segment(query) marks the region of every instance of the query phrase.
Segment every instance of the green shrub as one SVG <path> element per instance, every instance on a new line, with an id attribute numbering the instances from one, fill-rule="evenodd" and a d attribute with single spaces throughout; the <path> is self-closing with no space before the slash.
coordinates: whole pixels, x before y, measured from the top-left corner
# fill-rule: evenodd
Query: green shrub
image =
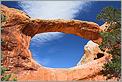
<path id="1" fill-rule="evenodd" d="M 1 67 L 1 74 L 2 76 L 1 81 L 8 81 L 11 76 L 11 74 L 5 75 L 4 74 L 7 70 L 8 72 L 8 69 L 4 67 Z"/>
<path id="2" fill-rule="evenodd" d="M 9 81 L 9 79 L 10 79 L 12 74 L 5 74 L 6 71 L 8 71 L 8 69 L 2 66 L 1 69 L 1 77 L 2 75 L 1 81 Z M 17 81 L 17 78 L 13 78 L 13 81 Z"/>
<path id="3" fill-rule="evenodd" d="M 105 69 L 101 72 L 105 75 L 103 76 L 107 76 L 107 79 L 114 77 L 120 78 L 121 74 L 120 75 L 121 71 L 121 60 L 119 56 L 118 58 L 116 58 L 112 59 L 112 61 L 104 65 L 106 66 L 102 67 Z"/>
<path id="4" fill-rule="evenodd" d="M 100 46 L 99 46 L 101 50 L 105 51 L 107 48 L 108 50 L 107 52 L 111 54 L 112 54 L 112 58 L 114 59 L 110 60 L 112 61 L 108 63 L 103 66 L 104 69 L 102 71 L 103 75 L 107 76 L 108 80 L 109 79 L 113 77 L 115 77 L 120 78 L 121 74 L 121 12 L 117 9 L 110 7 L 106 7 L 106 9 L 105 7 L 99 15 L 98 13 L 97 19 L 102 20 L 105 22 L 108 22 L 110 25 L 106 32 L 100 32 L 101 37 L 102 35 L 103 40 Z"/>
<path id="5" fill-rule="evenodd" d="M 11 76 L 11 74 L 10 74 L 3 76 L 1 79 L 1 81 L 8 81 Z"/>

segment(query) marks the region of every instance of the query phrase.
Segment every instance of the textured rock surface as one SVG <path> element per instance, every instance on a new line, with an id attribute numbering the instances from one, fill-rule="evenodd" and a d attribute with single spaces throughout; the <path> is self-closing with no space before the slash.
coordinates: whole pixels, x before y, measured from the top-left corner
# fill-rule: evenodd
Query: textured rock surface
<path id="1" fill-rule="evenodd" d="M 105 22 L 104 24 L 99 27 L 104 31 L 108 31 L 107 30 L 110 25 L 109 23 Z"/>
<path id="2" fill-rule="evenodd" d="M 97 44 L 92 41 L 90 41 L 85 45 L 84 50 L 84 55 L 77 65 L 81 65 L 94 60 L 95 57 L 96 59 L 96 54 L 101 53 L 103 53 L 100 49 L 98 44 Z"/>
<path id="3" fill-rule="evenodd" d="M 2 31 L 2 37 L 1 37 L 3 42 L 1 47 L 3 56 L 2 64 L 10 69 L 10 72 L 14 72 L 17 76 L 17 79 L 20 80 L 85 80 L 83 79 L 88 80 L 105 80 L 105 78 L 104 77 L 99 79 L 94 79 L 95 77 L 99 77 L 96 75 L 100 75 L 100 77 L 102 77 L 99 73 L 102 69 L 102 65 L 108 61 L 112 57 L 109 54 L 103 53 L 106 54 L 105 56 L 96 60 L 91 61 L 85 64 L 76 66 L 71 68 L 65 69 L 60 68 L 56 69 L 52 68 L 47 68 L 42 66 L 38 64 L 33 60 L 32 55 L 29 49 L 30 41 L 32 37 L 36 34 L 46 32 L 62 32 L 70 34 L 74 34 L 81 37 L 91 40 L 94 42 L 99 43 L 103 40 L 102 39 L 99 34 L 98 32 L 102 31 L 98 25 L 96 23 L 83 21 L 75 20 L 59 20 L 61 19 L 53 20 L 43 20 L 38 19 L 32 20 L 28 15 L 23 12 L 12 8 L 8 8 L 4 6 L 1 5 L 1 13 L 5 15 L 7 17 L 6 22 L 3 22 L 2 25 L 3 30 Z M 89 57 L 93 55 L 92 54 L 94 53 L 90 52 L 91 53 Z M 87 56 L 88 54 L 84 55 Z"/>

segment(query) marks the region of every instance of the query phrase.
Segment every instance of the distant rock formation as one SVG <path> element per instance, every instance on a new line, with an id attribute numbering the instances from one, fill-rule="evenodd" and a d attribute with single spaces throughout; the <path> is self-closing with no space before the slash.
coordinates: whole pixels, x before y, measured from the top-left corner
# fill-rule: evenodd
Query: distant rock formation
<path id="1" fill-rule="evenodd" d="M 77 65 L 81 65 L 89 62 L 94 60 L 94 58 L 96 58 L 98 53 L 105 53 L 101 51 L 98 44 L 97 44 L 92 41 L 90 41 L 85 45 L 84 50 L 84 55 Z"/>
<path id="2" fill-rule="evenodd" d="M 13 8 L 9 8 L 5 6 L 1 5 L 0 4 L 1 9 L 1 13 L 5 15 L 6 17 L 6 22 L 3 22 L 2 25 L 2 38 L 1 36 L 2 42 L 2 47 L 1 45 L 3 57 L 2 63 L 5 67 L 9 68 L 10 72 L 16 72 L 17 78 L 19 80 L 43 80 L 47 81 L 53 80 L 57 81 L 72 80 L 105 80 L 105 76 L 104 78 L 101 74 L 100 76 L 100 72 L 102 69 L 103 64 L 108 62 L 111 58 L 111 55 L 103 52 L 104 54 L 104 56 L 96 59 L 94 60 L 98 53 L 101 53 L 100 48 L 99 50 L 98 45 L 99 44 L 100 44 L 102 40 L 101 35 L 100 37 L 99 32 L 103 31 L 98 24 L 91 22 L 76 20 L 63 20 L 59 19 L 55 20 L 51 20 L 37 19 L 33 20 L 25 13 L 19 10 Z M 84 64 L 80 65 L 70 68 L 47 68 L 43 66 L 38 64 L 32 57 L 32 53 L 30 52 L 29 47 L 31 38 L 36 34 L 40 33 L 44 33 L 42 32 L 62 32 L 70 34 L 74 34 L 83 38 L 84 38 L 94 41 L 92 42 L 90 41 L 85 47 L 84 59 L 80 62 L 78 63 L 82 63 Z M 84 60 L 85 62 L 82 61 Z"/>

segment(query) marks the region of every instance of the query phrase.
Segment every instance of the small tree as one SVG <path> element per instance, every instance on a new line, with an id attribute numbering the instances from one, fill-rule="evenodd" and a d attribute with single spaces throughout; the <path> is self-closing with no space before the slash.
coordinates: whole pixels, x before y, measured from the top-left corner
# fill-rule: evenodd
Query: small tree
<path id="1" fill-rule="evenodd" d="M 105 64 L 103 68 L 105 69 L 101 71 L 103 72 L 102 73 L 106 76 L 109 78 L 107 79 L 114 77 L 120 78 L 121 74 L 121 56 L 120 58 L 121 54 L 121 14 L 120 10 L 116 9 L 112 7 L 107 7 L 103 9 L 100 14 L 97 15 L 97 19 L 100 20 L 105 21 L 103 22 L 108 22 L 110 25 L 106 31 L 107 32 L 100 32 L 101 37 L 102 35 L 103 41 L 99 47 L 101 48 L 101 50 L 105 51 L 107 49 L 108 51 L 107 52 L 111 54 L 112 54 L 113 59 L 109 63 Z"/>

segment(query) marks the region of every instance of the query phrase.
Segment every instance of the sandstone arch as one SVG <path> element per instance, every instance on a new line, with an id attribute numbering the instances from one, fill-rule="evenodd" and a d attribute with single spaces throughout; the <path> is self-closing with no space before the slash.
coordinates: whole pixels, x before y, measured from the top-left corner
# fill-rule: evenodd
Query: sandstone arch
<path id="1" fill-rule="evenodd" d="M 24 27 L 26 28 L 23 28 L 22 32 L 27 35 L 31 36 L 32 38 L 35 34 L 39 33 L 48 32 L 62 32 L 70 34 L 74 34 L 81 37 L 91 40 L 93 40 L 95 42 L 99 42 L 100 37 L 101 38 L 98 32 L 102 31 L 96 23 L 84 21 L 74 20 L 63 20 L 59 19 L 57 20 L 31 20 L 28 25 Z"/>
<path id="2" fill-rule="evenodd" d="M 29 49 L 28 50 L 31 38 L 36 34 L 46 32 L 63 32 L 71 34 L 74 34 L 79 36 L 93 41 L 97 43 L 100 43 L 102 38 L 100 37 L 99 32 L 102 31 L 99 26 L 96 23 L 83 21 L 73 20 L 48 20 L 38 19 L 32 20 L 28 15 L 23 12 L 16 9 L 6 7 L 6 6 L 1 5 L 1 12 L 7 17 L 5 25 L 3 21 L 2 26 L 3 24 L 2 28 L 4 28 L 2 35 L 2 40 L 5 41 L 6 45 L 2 46 L 4 56 L 4 60 L 2 61 L 3 65 L 9 68 L 11 72 L 17 70 L 17 78 L 20 80 L 75 80 L 84 79 L 99 73 L 102 68 L 102 65 L 107 62 L 110 58 L 110 54 L 109 56 L 108 54 L 96 61 L 96 60 L 93 61 L 86 64 L 77 66 L 72 68 L 64 69 L 59 69 L 47 68 L 42 66 L 38 64 L 32 59 L 32 55 Z M 86 72 L 91 71 L 88 73 Z"/>

